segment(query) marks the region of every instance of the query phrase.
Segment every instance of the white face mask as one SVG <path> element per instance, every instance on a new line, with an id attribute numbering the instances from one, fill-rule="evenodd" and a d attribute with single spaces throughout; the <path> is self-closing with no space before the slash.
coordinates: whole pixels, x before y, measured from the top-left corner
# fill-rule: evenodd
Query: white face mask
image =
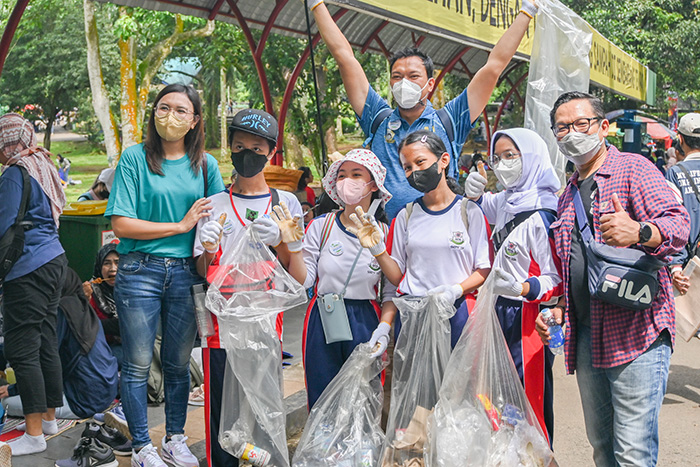
<path id="1" fill-rule="evenodd" d="M 422 88 L 417 84 L 404 78 L 402 80 L 395 83 L 392 88 L 392 93 L 399 107 L 405 109 L 411 109 L 417 105 L 421 99 L 422 91 L 427 87 L 428 83 Z"/>
<path id="2" fill-rule="evenodd" d="M 501 160 L 493 169 L 494 173 L 499 181 L 506 189 L 514 187 L 520 179 L 522 175 L 522 157 L 508 160 Z"/>
<path id="3" fill-rule="evenodd" d="M 598 152 L 603 144 L 603 140 L 599 137 L 598 133 L 588 134 L 571 131 L 557 142 L 559 148 L 566 158 L 578 167 L 583 166 L 589 162 Z"/>

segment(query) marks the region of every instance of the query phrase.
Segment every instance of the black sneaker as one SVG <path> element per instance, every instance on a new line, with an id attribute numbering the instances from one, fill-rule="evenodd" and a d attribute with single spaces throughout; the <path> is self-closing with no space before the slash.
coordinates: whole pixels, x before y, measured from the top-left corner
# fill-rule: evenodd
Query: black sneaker
<path id="1" fill-rule="evenodd" d="M 112 448 L 115 455 L 124 456 L 130 456 L 132 452 L 132 441 L 128 439 L 117 430 L 108 426 L 88 422 L 83 432 L 82 437 L 96 438 L 103 443 Z"/>
<path id="2" fill-rule="evenodd" d="M 74 450 L 73 456 L 69 459 L 59 460 L 55 462 L 55 467 L 118 467 L 118 463 L 110 447 L 104 444 L 97 439 L 92 437 L 81 438 L 78 444 Z"/>

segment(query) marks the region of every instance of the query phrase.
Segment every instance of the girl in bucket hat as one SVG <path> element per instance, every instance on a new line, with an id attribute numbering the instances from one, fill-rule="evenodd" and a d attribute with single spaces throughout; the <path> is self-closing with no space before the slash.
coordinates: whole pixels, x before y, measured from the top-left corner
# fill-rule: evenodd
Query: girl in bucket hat
<path id="1" fill-rule="evenodd" d="M 330 198 L 340 206 L 339 210 L 316 218 L 307 226 L 303 248 L 303 255 L 293 255 L 289 272 L 307 288 L 313 287 L 314 293 L 307 310 L 303 334 L 303 353 L 309 409 L 313 406 L 326 387 L 335 376 L 357 345 L 368 341 L 379 323 L 380 307 L 376 299 L 381 273 L 379 265 L 371 252 L 361 246 L 357 238 L 349 229 L 353 224 L 349 217 L 359 205 L 367 212 L 374 199 L 382 206 L 392 198 L 384 186 L 386 171 L 374 153 L 365 149 L 355 149 L 348 152 L 344 159 L 334 162 L 323 179 L 323 186 Z M 380 221 L 377 226 L 385 235 L 388 231 L 388 226 Z M 334 316 L 322 321 L 321 313 Z"/>

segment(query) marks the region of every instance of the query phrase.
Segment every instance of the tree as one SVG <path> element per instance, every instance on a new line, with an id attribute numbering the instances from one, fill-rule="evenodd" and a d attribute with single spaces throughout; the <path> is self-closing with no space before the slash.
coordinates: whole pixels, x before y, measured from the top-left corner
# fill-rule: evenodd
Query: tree
<path id="1" fill-rule="evenodd" d="M 88 86 L 87 69 L 84 55 L 75 53 L 85 48 L 79 4 L 79 0 L 34 0 L 27 9 L 18 27 L 0 79 L 0 105 L 5 105 L 14 110 L 23 110 L 28 105 L 36 106 L 35 111 L 24 115 L 30 119 L 38 119 L 44 122 L 46 129 L 43 144 L 49 150 L 51 145 L 51 131 L 58 114 L 71 112 L 79 103 L 80 91 Z"/>
<path id="2" fill-rule="evenodd" d="M 164 62 L 179 43 L 210 35 L 215 30 L 214 22 L 162 12 L 108 5 L 104 5 L 100 8 L 102 14 L 113 17 L 113 28 L 119 51 L 119 119 L 121 127 L 121 147 L 127 147 L 141 142 L 143 125 L 153 81 Z M 85 0 L 84 17 L 88 56 L 92 69 L 90 83 L 93 95 L 94 108 L 105 135 L 105 144 L 109 152 L 118 151 L 119 143 L 116 137 L 116 119 L 106 84 L 102 72 L 99 35 L 97 33 L 96 5 L 89 0 Z M 116 155 L 108 154 L 111 160 Z"/>
<path id="3" fill-rule="evenodd" d="M 601 0 L 594 2 L 583 0 L 563 0 L 566 4 L 578 13 L 603 35 L 657 73 L 657 84 L 659 88 L 676 91 L 682 99 L 697 101 L 700 97 L 700 13 L 697 0 Z M 663 107 L 666 95 L 658 95 L 657 105 Z"/>

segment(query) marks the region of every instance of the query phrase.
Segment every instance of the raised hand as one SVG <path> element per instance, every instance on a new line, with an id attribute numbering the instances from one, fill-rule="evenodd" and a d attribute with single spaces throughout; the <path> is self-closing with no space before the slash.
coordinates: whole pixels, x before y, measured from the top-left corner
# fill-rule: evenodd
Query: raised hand
<path id="1" fill-rule="evenodd" d="M 378 256 L 385 252 L 386 248 L 384 240 L 384 234 L 373 215 L 369 213 L 365 213 L 361 206 L 357 206 L 355 212 L 350 214 L 349 218 L 355 225 L 355 227 L 347 227 L 347 230 L 357 237 L 362 247 L 368 248 L 373 256 Z"/>
<path id="2" fill-rule="evenodd" d="M 304 236 L 303 222 L 301 216 L 297 215 L 293 216 L 284 201 L 280 201 L 279 205 L 274 207 L 270 216 L 277 225 L 281 236 L 282 242 L 286 244 L 290 252 L 299 252 L 302 248 L 302 240 Z"/>

